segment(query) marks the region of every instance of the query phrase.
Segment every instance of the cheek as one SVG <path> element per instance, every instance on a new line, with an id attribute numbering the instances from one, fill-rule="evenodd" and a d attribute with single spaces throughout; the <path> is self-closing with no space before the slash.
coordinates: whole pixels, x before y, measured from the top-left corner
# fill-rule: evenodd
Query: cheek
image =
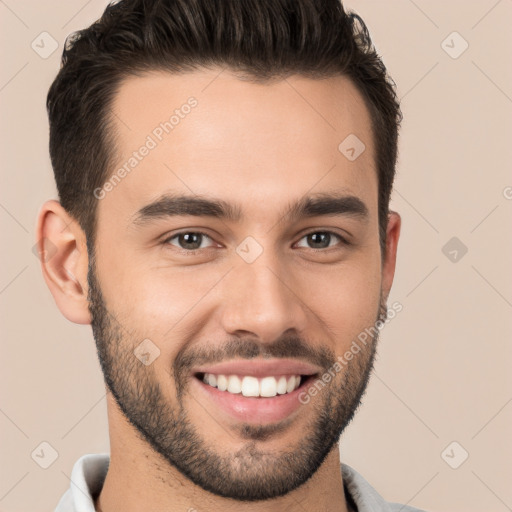
<path id="1" fill-rule="evenodd" d="M 193 271 L 174 268 L 169 264 L 162 263 L 154 264 L 154 258 L 134 255 L 134 251 L 127 250 L 131 257 L 111 251 L 108 258 L 103 259 L 101 271 L 101 285 L 104 295 L 109 298 L 108 303 L 109 310 L 125 320 L 128 325 L 146 336 L 154 335 L 160 337 L 167 332 L 187 314 L 214 283 L 214 278 L 203 272 L 198 280 Z"/>
<path id="2" fill-rule="evenodd" d="M 206 309 L 211 302 L 211 292 L 222 275 L 213 270 L 205 271 L 164 266 L 155 267 L 143 262 L 125 261 L 114 267 L 103 289 L 110 299 L 108 308 L 123 325 L 125 338 L 135 345 L 147 339 L 151 340 L 158 348 L 160 352 L 156 367 L 159 371 L 164 365 L 167 369 L 180 350 L 197 336 L 201 324 L 198 319 L 207 317 Z"/>
<path id="3" fill-rule="evenodd" d="M 304 291 L 303 295 L 305 302 L 328 329 L 327 336 L 331 335 L 335 338 L 336 351 L 340 351 L 368 327 L 375 323 L 379 310 L 381 286 L 380 264 L 378 259 L 369 256 L 371 261 L 355 260 L 339 266 L 335 269 L 323 270 L 300 277 L 301 286 Z"/>

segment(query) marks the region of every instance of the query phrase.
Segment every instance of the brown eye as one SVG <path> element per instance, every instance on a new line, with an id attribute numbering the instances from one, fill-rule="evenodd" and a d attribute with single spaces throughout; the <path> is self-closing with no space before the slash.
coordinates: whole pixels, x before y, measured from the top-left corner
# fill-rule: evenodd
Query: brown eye
<path id="1" fill-rule="evenodd" d="M 203 242 L 207 239 L 211 240 L 209 236 L 203 233 L 199 232 L 183 232 L 172 236 L 173 237 L 168 238 L 165 242 L 178 247 L 178 248 L 191 251 L 199 249 L 204 248 Z M 177 243 L 172 243 L 173 239 L 177 241 Z"/>

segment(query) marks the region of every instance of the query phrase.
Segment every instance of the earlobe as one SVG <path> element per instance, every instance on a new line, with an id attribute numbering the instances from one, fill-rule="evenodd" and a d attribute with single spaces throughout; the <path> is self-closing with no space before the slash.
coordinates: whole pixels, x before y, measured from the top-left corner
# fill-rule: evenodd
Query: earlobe
<path id="1" fill-rule="evenodd" d="M 382 278 L 382 295 L 387 302 L 387 300 L 394 278 L 396 264 L 397 250 L 401 226 L 401 217 L 397 212 L 391 211 L 389 213 L 386 234 L 386 244 L 385 253 L 383 261 Z"/>
<path id="2" fill-rule="evenodd" d="M 80 324 L 90 324 L 91 318 L 89 313 L 87 296 L 88 292 L 87 279 L 88 259 L 85 234 L 76 220 L 67 213 L 58 201 L 52 200 L 45 202 L 38 215 L 36 231 L 37 245 L 43 276 L 58 307 L 64 316 L 70 321 Z"/>

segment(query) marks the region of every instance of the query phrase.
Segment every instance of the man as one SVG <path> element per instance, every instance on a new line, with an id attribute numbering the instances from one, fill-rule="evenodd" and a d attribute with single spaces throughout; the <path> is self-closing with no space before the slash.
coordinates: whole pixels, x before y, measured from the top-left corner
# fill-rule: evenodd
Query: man
<path id="1" fill-rule="evenodd" d="M 91 324 L 106 385 L 111 454 L 82 456 L 73 468 L 70 486 L 56 511 L 284 511 L 410 511 L 414 508 L 387 503 L 356 471 L 339 461 L 338 440 L 360 403 L 374 362 L 378 330 L 387 317 L 387 301 L 394 275 L 401 217 L 388 209 L 395 168 L 400 111 L 390 78 L 372 45 L 363 22 L 335 0 L 161 0 L 127 0 L 108 7 L 100 20 L 67 41 L 62 67 L 49 92 L 50 150 L 60 201 L 48 201 L 40 211 L 37 230 L 41 252 L 51 244 L 53 256 L 41 259 L 44 277 L 63 315 L 74 323 Z"/>

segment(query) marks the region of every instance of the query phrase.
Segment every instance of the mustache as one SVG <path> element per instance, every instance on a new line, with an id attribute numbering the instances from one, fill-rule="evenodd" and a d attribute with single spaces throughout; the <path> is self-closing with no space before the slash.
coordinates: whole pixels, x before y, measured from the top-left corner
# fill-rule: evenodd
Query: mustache
<path id="1" fill-rule="evenodd" d="M 206 364 L 211 364 L 231 359 L 251 359 L 259 357 L 266 358 L 282 358 L 299 359 L 319 366 L 324 369 L 331 367 L 336 360 L 335 353 L 326 347 L 315 347 L 307 343 L 299 336 L 285 336 L 271 343 L 264 343 L 253 338 L 238 338 L 229 340 L 221 347 L 184 347 L 178 354 L 173 363 L 173 370 L 176 383 L 183 383 L 193 367 Z"/>
<path id="2" fill-rule="evenodd" d="M 313 343 L 309 343 L 299 336 L 295 335 L 284 335 L 272 343 L 265 343 L 251 337 L 243 338 L 232 338 L 220 347 L 213 346 L 193 347 L 185 346 L 177 355 L 173 364 L 174 373 L 176 377 L 190 372 L 193 367 L 208 364 L 212 364 L 231 359 L 251 359 L 259 357 L 266 358 L 284 358 L 299 359 L 316 365 L 326 370 L 336 362 L 336 356 L 333 350 L 326 347 L 315 347 Z M 381 298 L 379 306 L 378 319 L 385 321 L 387 314 L 386 302 Z"/>

